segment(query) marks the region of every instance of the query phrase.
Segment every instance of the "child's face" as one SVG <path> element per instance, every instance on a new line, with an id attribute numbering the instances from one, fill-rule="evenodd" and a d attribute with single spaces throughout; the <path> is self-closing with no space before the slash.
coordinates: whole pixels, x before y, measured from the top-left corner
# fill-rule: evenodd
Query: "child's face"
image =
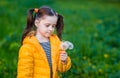
<path id="1" fill-rule="evenodd" d="M 43 16 L 42 18 L 38 20 L 39 19 L 35 20 L 35 24 L 37 28 L 37 34 L 41 35 L 42 36 L 47 38 L 51 36 L 54 31 L 57 21 L 57 17 L 55 16 Z"/>

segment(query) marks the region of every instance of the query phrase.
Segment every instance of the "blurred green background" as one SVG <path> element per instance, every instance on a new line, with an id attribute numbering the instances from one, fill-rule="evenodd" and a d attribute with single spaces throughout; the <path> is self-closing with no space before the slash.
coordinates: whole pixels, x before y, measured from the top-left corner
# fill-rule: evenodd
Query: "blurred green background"
<path id="1" fill-rule="evenodd" d="M 71 69 L 67 72 L 63 74 L 63 78 L 120 78 L 120 0 L 1 0 L 0 3 L 0 78 L 16 78 L 17 71 L 17 67 L 18 53 L 20 46 L 21 36 L 26 23 L 27 10 L 30 8 L 34 8 L 39 7 L 43 5 L 47 5 L 51 7 L 56 11 L 64 16 L 65 26 L 63 34 L 63 40 L 68 40 L 74 43 L 74 49 L 69 51 L 68 49 L 68 53 L 70 57 L 72 61 L 72 65 Z"/>

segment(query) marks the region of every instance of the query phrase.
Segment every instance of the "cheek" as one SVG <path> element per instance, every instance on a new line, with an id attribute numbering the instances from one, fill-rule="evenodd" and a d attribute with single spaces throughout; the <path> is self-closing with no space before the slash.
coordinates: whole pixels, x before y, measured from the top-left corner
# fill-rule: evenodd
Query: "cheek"
<path id="1" fill-rule="evenodd" d="M 39 24 L 37 28 L 39 29 L 43 29 L 45 27 L 41 24 Z"/>
<path id="2" fill-rule="evenodd" d="M 42 32 L 46 31 L 46 28 L 45 27 L 41 25 L 41 26 L 38 27 L 38 30 Z"/>

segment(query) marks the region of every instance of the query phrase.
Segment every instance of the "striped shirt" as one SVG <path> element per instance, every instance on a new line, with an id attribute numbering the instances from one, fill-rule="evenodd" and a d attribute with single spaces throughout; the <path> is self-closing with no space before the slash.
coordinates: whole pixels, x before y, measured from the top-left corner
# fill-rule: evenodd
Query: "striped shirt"
<path id="1" fill-rule="evenodd" d="M 51 51 L 50 42 L 44 42 L 40 43 L 44 50 L 46 54 L 47 58 L 50 68 L 50 78 L 52 78 L 52 64 L 51 55 Z"/>

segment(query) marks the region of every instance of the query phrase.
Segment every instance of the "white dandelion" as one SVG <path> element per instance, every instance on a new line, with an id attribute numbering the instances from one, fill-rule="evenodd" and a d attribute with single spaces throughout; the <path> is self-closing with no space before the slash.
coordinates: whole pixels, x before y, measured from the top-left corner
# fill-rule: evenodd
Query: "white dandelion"
<path id="1" fill-rule="evenodd" d="M 74 48 L 74 45 L 69 41 L 62 41 L 62 42 L 60 46 L 61 50 L 65 50 L 69 49 L 70 50 Z"/>

